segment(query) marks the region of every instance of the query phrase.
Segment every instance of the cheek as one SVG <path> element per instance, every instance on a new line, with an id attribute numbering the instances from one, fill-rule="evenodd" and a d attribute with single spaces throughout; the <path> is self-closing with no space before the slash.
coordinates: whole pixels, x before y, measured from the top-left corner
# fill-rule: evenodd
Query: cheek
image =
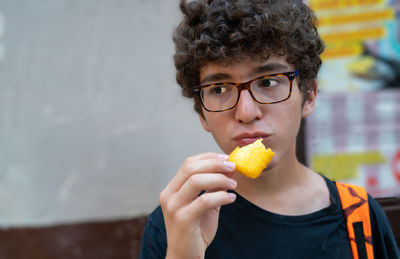
<path id="1" fill-rule="evenodd" d="M 285 103 L 283 102 L 278 104 L 279 106 L 276 110 L 277 116 L 280 116 L 277 118 L 287 119 L 290 121 L 299 117 L 301 117 L 301 104 L 296 102 L 291 102 Z"/>
<path id="2" fill-rule="evenodd" d="M 230 122 L 232 121 L 226 116 L 213 116 L 214 114 L 210 115 L 212 116 L 206 116 L 207 123 L 209 130 L 209 131 L 212 135 L 214 139 L 223 152 L 228 153 L 232 151 L 235 147 L 229 137 L 231 132 L 230 128 L 234 126 Z M 216 113 L 215 115 L 221 115 Z"/>
<path id="3" fill-rule="evenodd" d="M 295 103 L 287 103 L 291 105 L 282 105 L 276 109 L 275 116 L 275 120 L 273 120 L 274 125 L 275 129 L 280 133 L 280 135 L 286 138 L 292 138 L 289 136 L 295 135 L 296 137 L 299 128 L 302 114 L 300 108 L 301 104 Z"/>
<path id="4" fill-rule="evenodd" d="M 220 118 L 219 120 L 213 116 L 206 116 L 206 119 L 209 130 L 210 131 L 212 132 L 219 128 L 221 126 L 221 122 Z"/>
<path id="5" fill-rule="evenodd" d="M 224 129 L 223 129 L 225 124 L 223 119 L 216 116 L 212 116 L 215 114 L 210 115 L 206 116 L 206 122 L 208 130 L 214 137 L 214 138 L 218 139 L 219 137 L 219 135 L 223 135 Z"/>

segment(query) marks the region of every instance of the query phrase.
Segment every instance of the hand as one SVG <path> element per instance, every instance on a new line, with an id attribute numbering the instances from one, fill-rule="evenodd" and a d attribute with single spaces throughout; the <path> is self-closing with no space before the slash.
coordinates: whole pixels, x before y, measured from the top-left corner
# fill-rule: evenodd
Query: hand
<path id="1" fill-rule="evenodd" d="M 215 153 L 206 153 L 187 158 L 172 180 L 160 194 L 160 202 L 164 217 L 167 235 L 167 241 L 168 245 L 166 258 L 204 258 L 205 251 L 214 238 L 217 230 L 220 207 L 226 204 L 232 203 L 236 198 L 235 194 L 226 192 L 227 190 L 236 188 L 237 183 L 231 178 L 235 169 L 235 164 L 228 161 L 228 155 L 219 155 Z M 202 195 L 198 196 L 202 190 L 206 190 Z"/>

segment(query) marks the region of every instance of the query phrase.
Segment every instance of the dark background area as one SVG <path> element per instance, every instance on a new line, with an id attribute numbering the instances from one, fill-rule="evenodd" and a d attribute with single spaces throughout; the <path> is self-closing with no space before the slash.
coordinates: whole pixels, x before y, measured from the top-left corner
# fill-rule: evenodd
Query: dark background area
<path id="1" fill-rule="evenodd" d="M 70 224 L 47 227 L 25 228 L 14 228 L 6 230 L 0 230 L 0 259 L 69 259 L 73 258 L 80 259 L 115 259 L 138 258 L 141 236 L 146 219 L 146 215 L 128 220 L 110 221 L 90 223 Z M 393 230 L 398 245 L 400 248 L 400 199 L 396 198 L 379 198 L 378 201 L 385 211 L 392 225 Z"/>

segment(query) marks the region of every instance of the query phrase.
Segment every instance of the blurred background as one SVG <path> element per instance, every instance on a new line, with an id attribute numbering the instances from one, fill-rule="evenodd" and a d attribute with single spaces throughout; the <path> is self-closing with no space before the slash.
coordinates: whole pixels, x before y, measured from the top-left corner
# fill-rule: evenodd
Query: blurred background
<path id="1" fill-rule="evenodd" d="M 39 258 L 136 258 L 141 233 L 145 218 L 158 204 L 158 195 L 188 156 L 207 151 L 219 151 L 211 136 L 202 129 L 190 100 L 181 97 L 179 87 L 175 81 L 175 71 L 172 58 L 174 50 L 171 35 L 180 18 L 178 1 L 148 0 L 81 1 L 73 0 L 45 0 L 40 2 L 24 0 L 0 0 L 0 253 L 0 259 Z M 363 186 L 389 208 L 390 218 L 399 218 L 400 172 L 400 55 L 399 2 L 378 0 L 360 1 L 308 0 L 320 19 L 319 31 L 327 46 L 319 79 L 319 98 L 316 111 L 305 123 L 300 136 L 302 143 L 299 148 L 304 163 L 333 179 L 355 183 Z M 400 222 L 391 220 L 393 227 L 400 230 Z"/>
<path id="2" fill-rule="evenodd" d="M 307 162 L 314 170 L 322 173 L 335 180 L 345 181 L 365 187 L 373 197 L 383 197 L 400 195 L 400 19 L 400 2 L 388 0 L 352 1 L 338 0 L 309 0 L 308 2 L 316 14 L 319 20 L 318 30 L 326 46 L 322 57 L 324 62 L 318 78 L 320 94 L 315 112 L 307 121 L 305 146 L 307 155 Z"/>

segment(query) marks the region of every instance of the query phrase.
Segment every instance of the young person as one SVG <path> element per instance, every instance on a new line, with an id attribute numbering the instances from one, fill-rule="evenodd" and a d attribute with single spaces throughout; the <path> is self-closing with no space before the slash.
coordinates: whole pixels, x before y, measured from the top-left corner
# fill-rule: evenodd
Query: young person
<path id="1" fill-rule="evenodd" d="M 317 94 L 316 76 L 321 64 L 320 55 L 324 48 L 316 29 L 316 20 L 311 10 L 299 0 L 200 0 L 189 2 L 181 1 L 180 7 L 185 17 L 173 34 L 176 47 L 175 61 L 178 82 L 182 88 L 183 95 L 194 99 L 194 107 L 205 130 L 211 133 L 224 154 L 206 153 L 187 158 L 179 170 L 160 195 L 160 206 L 150 215 L 142 237 L 140 258 L 352 258 L 346 223 L 335 184 L 301 164 L 296 157 L 296 138 L 301 120 L 311 114 L 314 108 Z M 276 153 L 272 160 L 259 178 L 251 179 L 235 172 L 235 165 L 226 157 L 235 147 L 249 144 L 261 137 L 264 144 Z M 376 258 L 400 258 L 388 220 L 382 210 L 372 198 L 368 197 L 372 230 L 372 242 Z"/>

